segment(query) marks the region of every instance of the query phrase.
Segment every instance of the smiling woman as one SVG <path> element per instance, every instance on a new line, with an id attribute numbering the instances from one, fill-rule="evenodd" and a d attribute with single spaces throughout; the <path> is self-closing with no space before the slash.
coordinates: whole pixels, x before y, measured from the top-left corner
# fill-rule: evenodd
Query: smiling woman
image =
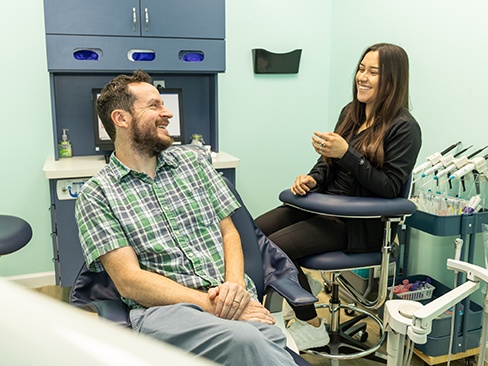
<path id="1" fill-rule="evenodd" d="M 399 195 L 414 166 L 421 144 L 421 132 L 419 126 L 408 110 L 408 56 L 400 46 L 382 43 L 367 48 L 360 58 L 356 70 L 356 76 L 353 86 L 353 99 L 342 111 L 334 132 L 315 132 L 312 138 L 312 146 L 319 155 L 319 160 L 308 174 L 302 174 L 296 178 L 291 188 L 293 195 L 305 195 L 311 191 L 340 195 L 393 198 Z M 306 277 L 297 262 L 302 257 L 336 250 L 356 252 L 370 252 L 380 249 L 383 233 L 383 225 L 380 220 L 372 219 L 366 224 L 357 220 L 322 216 L 298 210 L 290 206 L 281 206 L 255 219 L 258 225 L 264 233 L 294 260 L 300 273 L 300 284 L 306 289 L 311 291 Z M 292 323 L 289 330 L 301 350 L 324 346 L 328 340 L 323 321 L 319 318 L 313 305 L 297 307 L 290 304 L 296 315 L 297 321 Z"/>

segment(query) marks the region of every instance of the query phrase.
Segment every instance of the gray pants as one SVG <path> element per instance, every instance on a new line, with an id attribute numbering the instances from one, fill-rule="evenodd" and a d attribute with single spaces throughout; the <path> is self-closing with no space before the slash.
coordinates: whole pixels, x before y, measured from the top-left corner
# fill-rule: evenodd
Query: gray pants
<path id="1" fill-rule="evenodd" d="M 285 349 L 286 340 L 284 335 L 277 326 L 271 326 L 258 322 L 232 321 L 219 318 L 209 313 L 204 312 L 199 306 L 192 304 L 178 304 L 176 305 L 152 307 L 146 310 L 142 309 L 135 309 L 130 312 L 132 328 L 136 331 L 150 336 L 221 364 L 242 366 L 247 365 L 258 366 L 262 365 L 271 366 L 296 365 L 292 357 Z"/>

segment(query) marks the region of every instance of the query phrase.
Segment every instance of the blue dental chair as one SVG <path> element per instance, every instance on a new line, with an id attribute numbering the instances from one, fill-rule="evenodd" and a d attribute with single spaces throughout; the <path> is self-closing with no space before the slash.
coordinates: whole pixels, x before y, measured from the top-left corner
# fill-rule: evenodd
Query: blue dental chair
<path id="1" fill-rule="evenodd" d="M 24 247 L 32 238 L 32 228 L 26 221 L 18 217 L 7 215 L 0 215 L 0 256 L 12 253 Z"/>
<path id="2" fill-rule="evenodd" d="M 305 305 L 314 303 L 318 300 L 299 285 L 296 268 L 287 256 L 266 237 L 255 224 L 250 214 L 245 207 L 239 195 L 232 184 L 224 177 L 227 184 L 242 206 L 232 215 L 232 219 L 240 235 L 245 259 L 245 272 L 254 280 L 260 301 L 264 301 L 265 305 L 275 317 L 279 318 L 283 302 L 283 297 L 298 305 Z M 97 273 L 89 271 L 87 267 L 83 265 L 71 290 L 69 300 L 72 305 L 97 313 L 102 317 L 115 322 L 120 325 L 130 327 L 129 311 L 119 294 L 112 281 L 106 272 Z M 312 366 L 291 349 L 287 349 L 299 366 Z"/>
<path id="3" fill-rule="evenodd" d="M 312 192 L 304 196 L 294 196 L 289 189 L 280 193 L 279 199 L 286 205 L 317 214 L 346 218 L 363 219 L 380 218 L 384 224 L 383 244 L 380 251 L 364 253 L 349 253 L 338 251 L 323 253 L 302 258 L 298 262 L 302 267 L 320 271 L 325 282 L 325 288 L 329 290 L 331 294 L 329 304 L 315 304 L 316 308 L 329 308 L 330 320 L 328 327 L 330 341 L 328 345 L 320 349 L 310 350 L 305 352 L 325 357 L 332 360 L 332 365 L 337 365 L 340 360 L 345 360 L 364 357 L 377 362 L 386 363 L 385 356 L 376 352 L 382 344 L 385 338 L 384 328 L 380 319 L 369 311 L 357 307 L 352 304 L 341 304 L 339 293 L 340 288 L 344 289 L 348 296 L 368 310 L 377 310 L 383 305 L 387 297 L 388 277 L 390 264 L 394 265 L 399 249 L 397 244 L 393 243 L 392 226 L 401 222 L 416 211 L 416 205 L 408 199 L 411 188 L 411 179 L 407 180 L 400 195 L 392 199 L 369 197 L 338 196 Z M 371 270 L 377 266 L 380 270 L 376 299 L 371 300 L 364 293 L 358 292 L 349 281 L 342 276 L 342 272 L 360 269 L 367 269 Z M 360 321 L 368 317 L 378 324 L 380 331 L 379 341 L 374 346 L 368 346 L 364 343 L 368 336 L 365 323 Z M 361 314 L 341 324 L 340 317 L 340 309 L 344 309 L 347 314 Z M 325 273 L 330 273 L 331 279 L 326 279 Z"/>

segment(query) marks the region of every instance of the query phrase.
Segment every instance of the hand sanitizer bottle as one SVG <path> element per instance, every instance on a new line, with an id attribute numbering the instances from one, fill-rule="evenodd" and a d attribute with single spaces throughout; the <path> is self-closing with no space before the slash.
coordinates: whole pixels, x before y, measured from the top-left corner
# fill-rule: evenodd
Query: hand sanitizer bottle
<path id="1" fill-rule="evenodd" d="M 72 157 L 72 148 L 71 143 L 68 139 L 67 133 L 68 129 L 63 129 L 62 138 L 58 145 L 59 158 L 63 158 Z"/>

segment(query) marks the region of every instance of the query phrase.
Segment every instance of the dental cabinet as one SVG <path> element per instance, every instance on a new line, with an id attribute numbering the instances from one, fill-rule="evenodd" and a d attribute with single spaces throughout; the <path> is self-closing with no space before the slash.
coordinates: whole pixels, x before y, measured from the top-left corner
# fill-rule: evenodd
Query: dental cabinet
<path id="1" fill-rule="evenodd" d="M 181 0 L 176 2 L 167 0 L 44 0 L 47 58 L 50 81 L 54 157 L 46 160 L 43 170 L 50 186 L 53 252 L 57 285 L 70 287 L 83 261 L 74 214 L 74 205 L 77 193 L 84 181 L 98 172 L 105 163 L 106 151 L 97 151 L 95 147 L 92 96 L 92 89 L 101 88 L 114 77 L 122 73 L 130 74 L 137 69 L 145 70 L 164 87 L 181 89 L 184 121 L 184 141 L 189 144 L 192 134 L 201 134 L 214 153 L 213 166 L 235 183 L 235 170 L 239 164 L 239 159 L 219 150 L 218 127 L 218 73 L 225 72 L 225 0 Z M 73 158 L 59 158 L 57 146 L 63 129 L 67 129 L 72 148 Z"/>

